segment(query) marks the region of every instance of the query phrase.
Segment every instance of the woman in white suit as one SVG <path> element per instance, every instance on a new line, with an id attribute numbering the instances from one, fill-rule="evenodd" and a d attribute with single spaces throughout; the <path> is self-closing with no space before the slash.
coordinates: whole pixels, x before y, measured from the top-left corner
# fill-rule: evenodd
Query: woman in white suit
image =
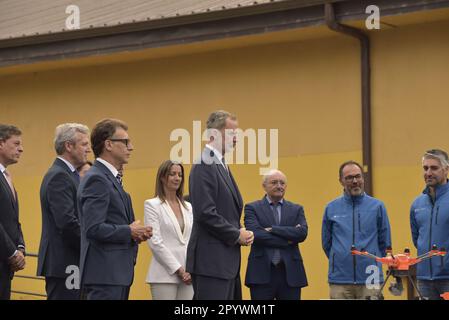
<path id="1" fill-rule="evenodd" d="M 184 169 L 181 164 L 166 160 L 159 168 L 156 181 L 155 198 L 144 201 L 144 211 L 145 225 L 153 226 L 153 236 L 147 241 L 153 254 L 146 280 L 149 284 L 153 300 L 189 300 L 193 298 L 193 288 L 191 282 L 191 275 L 185 271 L 187 247 L 191 233 L 193 217 L 191 204 L 183 200 L 184 176 Z"/>

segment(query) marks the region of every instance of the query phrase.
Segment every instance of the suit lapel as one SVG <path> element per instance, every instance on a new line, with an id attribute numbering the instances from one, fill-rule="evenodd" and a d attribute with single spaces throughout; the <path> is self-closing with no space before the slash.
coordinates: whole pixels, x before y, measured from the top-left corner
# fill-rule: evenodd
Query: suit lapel
<path id="1" fill-rule="evenodd" d="M 219 172 L 226 184 L 229 188 L 233 196 L 235 201 L 239 208 L 241 207 L 241 201 L 240 203 L 241 198 L 238 196 L 236 188 L 231 179 L 230 174 L 230 170 L 228 175 L 228 171 L 220 164 L 216 164 L 217 167 Z"/>
<path id="2" fill-rule="evenodd" d="M 239 208 L 242 208 L 243 206 L 243 200 L 234 178 L 230 170 L 229 171 L 229 175 L 235 190 L 239 206 Z"/>
<path id="3" fill-rule="evenodd" d="M 120 185 L 117 179 L 113 175 L 111 171 L 104 165 L 100 162 L 97 161 L 93 164 L 96 165 L 103 170 L 103 171 L 108 179 L 112 182 L 115 188 L 118 192 L 119 193 L 125 208 L 125 214 L 129 221 L 131 220 L 131 215 L 129 206 L 128 201 L 128 197 L 125 193 L 123 189 Z"/>
<path id="4" fill-rule="evenodd" d="M 74 172 L 71 171 L 67 164 L 62 161 L 61 159 L 57 158 L 56 158 L 53 164 L 53 166 L 56 166 L 61 168 L 65 171 L 70 175 L 71 179 L 75 184 L 76 188 L 77 187 L 79 186 L 79 182 L 75 177 Z"/>
<path id="5" fill-rule="evenodd" d="M 277 225 L 276 220 L 275 222 L 274 212 L 272 208 L 265 197 L 261 200 L 262 202 L 262 204 L 261 204 L 264 214 L 268 220 L 269 221 L 270 225 Z M 281 219 L 282 221 L 282 217 L 281 215 Z"/>
<path id="6" fill-rule="evenodd" d="M 17 211 L 17 204 L 18 206 L 17 197 L 17 193 L 14 188 L 15 195 L 15 199 L 11 189 L 2 172 L 0 172 L 0 179 L 3 186 L 7 193 L 9 194 L 10 198 L 11 201 L 15 210 Z"/>
<path id="7" fill-rule="evenodd" d="M 175 214 L 168 203 L 167 204 L 167 200 L 162 203 L 162 207 L 163 213 L 167 214 L 171 221 L 180 241 L 183 243 L 185 242 L 184 239 L 180 226 Z M 184 229 L 184 231 L 186 227 L 185 216 L 183 212 L 184 225 L 185 224 Z M 182 204 L 181 207 L 182 209 Z"/>
<path id="8" fill-rule="evenodd" d="M 187 209 L 181 204 L 181 209 L 183 214 L 184 226 L 184 231 L 182 235 L 183 242 L 185 242 L 187 237 L 185 236 L 187 235 L 189 231 L 188 228 L 190 229 L 191 228 L 191 224 L 189 218 L 189 213 Z"/>
<path id="9" fill-rule="evenodd" d="M 286 200 L 284 198 L 283 200 L 283 204 L 281 206 L 281 218 L 280 225 L 288 225 L 287 223 L 288 217 L 287 213 L 289 210 L 289 206 Z"/>
<path id="10" fill-rule="evenodd" d="M 237 187 L 229 169 L 229 174 L 228 172 L 221 163 L 216 154 L 212 150 L 207 147 L 204 147 L 202 155 L 202 165 L 215 165 L 218 171 L 223 179 L 230 190 L 233 197 L 240 211 L 242 207 L 242 199 L 238 191 Z"/>

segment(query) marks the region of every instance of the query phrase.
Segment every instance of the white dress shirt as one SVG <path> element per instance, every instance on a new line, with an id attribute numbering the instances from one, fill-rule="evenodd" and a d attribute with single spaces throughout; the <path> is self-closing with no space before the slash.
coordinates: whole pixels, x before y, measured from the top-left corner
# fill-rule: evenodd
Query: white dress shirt
<path id="1" fill-rule="evenodd" d="M 119 173 L 117 169 L 111 164 L 105 160 L 98 157 L 99 158 L 95 159 L 104 165 L 110 170 L 114 177 L 117 177 L 118 172 Z"/>

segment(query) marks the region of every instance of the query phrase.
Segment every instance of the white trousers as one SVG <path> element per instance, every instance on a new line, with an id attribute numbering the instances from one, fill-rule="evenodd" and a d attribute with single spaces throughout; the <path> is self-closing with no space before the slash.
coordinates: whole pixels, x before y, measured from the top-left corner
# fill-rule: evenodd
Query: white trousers
<path id="1" fill-rule="evenodd" d="M 182 283 L 177 284 L 173 283 L 150 283 L 150 289 L 153 300 L 192 300 L 194 292 L 193 291 L 193 286 Z"/>

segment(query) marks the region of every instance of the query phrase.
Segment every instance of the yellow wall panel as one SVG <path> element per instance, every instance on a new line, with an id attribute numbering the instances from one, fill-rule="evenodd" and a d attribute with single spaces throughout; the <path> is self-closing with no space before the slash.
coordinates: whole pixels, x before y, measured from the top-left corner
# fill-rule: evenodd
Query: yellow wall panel
<path id="1" fill-rule="evenodd" d="M 25 151 L 19 164 L 11 167 L 21 201 L 21 219 L 29 251 L 38 252 L 41 225 L 39 198 L 39 188 L 42 177 L 54 159 L 52 143 L 54 128 L 62 122 L 80 122 L 92 126 L 103 117 L 116 117 L 128 122 L 135 149 L 125 173 L 125 187 L 132 197 L 137 219 L 143 220 L 143 201 L 153 196 L 156 167 L 168 157 L 174 142 L 169 141 L 170 131 L 183 127 L 192 133 L 192 121 L 201 120 L 203 128 L 207 115 L 214 109 L 223 108 L 237 114 L 241 129 L 279 129 L 279 167 L 288 177 L 287 199 L 303 204 L 310 229 L 309 238 L 300 246 L 310 284 L 303 292 L 304 299 L 324 299 L 328 298 L 327 277 L 327 260 L 321 248 L 321 221 L 325 204 L 341 194 L 342 188 L 338 182 L 338 167 L 345 159 L 361 160 L 361 137 L 359 45 L 356 40 L 340 35 L 329 37 L 279 43 L 273 40 L 255 44 L 250 37 L 239 38 L 230 46 L 217 49 L 216 42 L 203 43 L 199 53 L 177 54 L 176 47 L 164 49 L 166 57 L 154 58 L 149 53 L 147 61 L 142 53 L 128 54 L 125 60 L 96 66 L 71 67 L 71 60 L 62 61 L 58 69 L 0 75 L 0 122 L 17 124 L 22 130 Z M 417 25 L 410 25 L 370 32 L 372 43 L 373 171 L 375 196 L 385 202 L 391 222 L 395 252 L 409 246 L 415 252 L 411 242 L 408 212 L 411 201 L 422 191 L 423 185 L 420 169 L 420 157 L 425 149 L 439 147 L 448 150 L 446 123 L 449 116 L 447 83 L 449 71 L 449 20 Z M 260 165 L 231 165 L 246 203 L 262 198 Z M 150 299 L 150 293 L 144 281 L 151 255 L 146 244 L 141 244 L 131 298 Z M 245 273 L 248 248 L 242 248 L 242 281 Z M 29 286 L 24 280 L 14 280 L 14 286 L 21 289 Z M 28 261 L 27 275 L 35 274 L 35 265 Z M 244 287 L 244 297 L 249 298 L 248 290 Z M 36 284 L 35 290 L 44 290 Z"/>

